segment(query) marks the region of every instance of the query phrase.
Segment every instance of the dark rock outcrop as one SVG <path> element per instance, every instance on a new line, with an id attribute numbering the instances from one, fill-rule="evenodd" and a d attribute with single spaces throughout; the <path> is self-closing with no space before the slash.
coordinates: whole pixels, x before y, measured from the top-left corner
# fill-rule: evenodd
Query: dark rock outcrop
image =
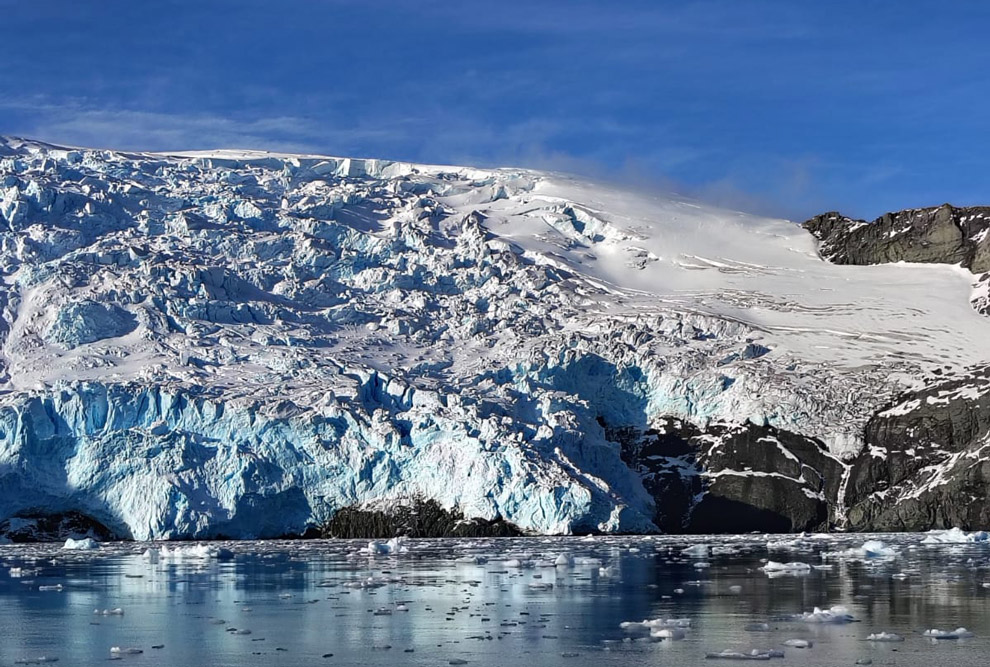
<path id="1" fill-rule="evenodd" d="M 663 532 L 686 533 L 788 532 L 828 528 L 831 502 L 837 497 L 844 465 L 829 454 L 821 442 L 771 427 L 752 424 L 711 424 L 704 430 L 678 419 L 666 419 L 661 426 L 637 441 L 619 437 L 627 463 L 642 474 L 646 488 L 656 499 L 657 511 L 654 521 Z"/>
<path id="2" fill-rule="evenodd" d="M 881 216 L 871 223 L 846 217 L 836 212 L 829 212 L 810 219 L 801 225 L 820 241 L 820 250 L 823 257 L 837 264 L 863 265 L 896 262 L 942 263 L 960 265 L 977 273 L 990 272 L 990 207 L 969 207 L 959 208 L 946 204 L 938 207 L 906 210 Z"/>
<path id="3" fill-rule="evenodd" d="M 15 543 L 56 542 L 63 541 L 69 538 L 77 539 L 92 538 L 102 542 L 119 539 L 110 529 L 94 519 L 78 512 L 68 512 L 55 514 L 40 512 L 26 512 L 0 522 L 0 535 Z"/>
<path id="4" fill-rule="evenodd" d="M 921 530 L 955 527 L 971 530 L 990 527 L 990 505 L 987 500 L 990 489 L 990 369 L 983 368 L 961 378 L 938 382 L 922 390 L 902 395 L 894 405 L 876 415 L 868 422 L 865 432 L 866 447 L 853 466 L 845 497 L 850 530 L 879 531 Z"/>
<path id="5" fill-rule="evenodd" d="M 402 536 L 417 538 L 436 537 L 515 537 L 523 534 L 518 528 L 500 518 L 492 520 L 467 519 L 459 512 L 444 509 L 433 499 L 412 499 L 385 510 L 350 507 L 339 509 L 320 529 L 321 537 L 378 539 Z"/>

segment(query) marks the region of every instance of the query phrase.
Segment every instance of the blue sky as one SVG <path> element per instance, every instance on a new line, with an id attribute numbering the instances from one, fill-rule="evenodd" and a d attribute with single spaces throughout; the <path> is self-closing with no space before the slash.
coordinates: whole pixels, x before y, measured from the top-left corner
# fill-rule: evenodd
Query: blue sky
<path id="1" fill-rule="evenodd" d="M 97 2 L 0 0 L 0 132 L 77 145 L 149 150 L 239 147 L 381 157 L 427 162 L 544 167 L 692 194 L 717 204 L 800 219 L 831 208 L 869 219 L 889 210 L 943 203 L 990 204 L 990 2 L 734 0 L 699 2 L 356 2 L 311 0 L 150 2 L 109 0 Z"/>

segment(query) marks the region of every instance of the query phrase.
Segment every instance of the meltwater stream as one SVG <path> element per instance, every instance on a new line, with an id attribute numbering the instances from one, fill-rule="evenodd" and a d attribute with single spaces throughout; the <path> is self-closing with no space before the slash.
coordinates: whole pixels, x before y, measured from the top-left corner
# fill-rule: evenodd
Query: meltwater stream
<path id="1" fill-rule="evenodd" d="M 0 666 L 57 659 L 61 664 L 89 665 L 117 659 L 137 665 L 265 665 L 490 665 L 509 666 L 670 664 L 674 665 L 717 664 L 713 656 L 727 650 L 736 655 L 798 665 L 985 665 L 990 644 L 990 547 L 986 543 L 924 544 L 925 534 L 871 536 L 606 537 L 461 540 L 410 540 L 389 545 L 352 541 L 245 542 L 181 545 L 166 554 L 154 545 L 121 542 L 90 551 L 66 551 L 60 545 L 0 546 Z M 924 633 L 934 628 L 951 633 L 964 627 L 971 636 L 935 640 Z M 904 641 L 874 642 L 867 637 L 881 632 L 898 634 Z"/>

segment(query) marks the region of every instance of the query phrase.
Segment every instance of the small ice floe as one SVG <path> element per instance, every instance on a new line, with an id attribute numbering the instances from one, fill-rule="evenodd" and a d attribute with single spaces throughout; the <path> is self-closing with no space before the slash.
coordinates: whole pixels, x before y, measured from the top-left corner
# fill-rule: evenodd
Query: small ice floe
<path id="1" fill-rule="evenodd" d="M 822 558 L 858 559 L 865 560 L 888 559 L 894 558 L 900 555 L 898 551 L 879 540 L 867 540 L 862 546 L 843 551 L 822 553 Z"/>
<path id="2" fill-rule="evenodd" d="M 548 591 L 553 589 L 553 583 L 539 582 L 534 581 L 529 583 L 528 586 L 529 589 L 535 591 Z"/>
<path id="3" fill-rule="evenodd" d="M 60 658 L 52 656 L 41 656 L 33 658 L 25 658 L 14 660 L 14 665 L 31 665 L 51 663 L 58 662 Z"/>
<path id="4" fill-rule="evenodd" d="M 63 584 L 58 584 L 56 585 L 42 585 L 38 587 L 38 591 L 55 591 L 59 592 L 63 591 Z"/>
<path id="5" fill-rule="evenodd" d="M 823 609 L 815 607 L 813 611 L 803 613 L 794 619 L 808 623 L 825 624 L 845 624 L 857 621 L 849 612 L 845 606 L 837 605 L 827 609 Z"/>
<path id="6" fill-rule="evenodd" d="M 503 561 L 503 566 L 508 568 L 529 569 L 536 567 L 536 563 L 534 560 L 514 558 Z"/>
<path id="7" fill-rule="evenodd" d="M 144 551 L 142 555 L 145 560 L 151 564 L 157 564 L 160 559 L 160 554 L 158 549 L 153 548 L 149 548 Z"/>
<path id="8" fill-rule="evenodd" d="M 761 650 L 753 649 L 748 652 L 741 652 L 728 650 L 724 650 L 718 653 L 706 653 L 706 659 L 741 660 L 769 660 L 773 658 L 784 658 L 784 652 L 777 650 Z"/>
<path id="9" fill-rule="evenodd" d="M 372 577 L 368 577 L 368 578 L 355 581 L 350 581 L 342 584 L 344 588 L 363 589 L 374 589 L 383 587 L 387 585 L 388 581 L 383 579 Z"/>
<path id="10" fill-rule="evenodd" d="M 809 640 L 797 638 L 792 638 L 794 639 L 789 639 L 782 642 L 783 645 L 792 648 L 805 649 L 813 647 L 813 642 Z"/>
<path id="11" fill-rule="evenodd" d="M 881 631 L 882 632 L 870 634 L 867 638 L 867 641 L 878 642 L 904 642 L 904 637 L 898 634 Z"/>
<path id="12" fill-rule="evenodd" d="M 924 632 L 923 636 L 936 640 L 953 640 L 973 637 L 975 634 L 965 628 L 960 627 L 953 631 L 948 631 L 937 629 L 929 629 Z"/>
<path id="13" fill-rule="evenodd" d="M 892 575 L 891 576 L 892 579 L 897 580 L 905 580 L 909 578 L 909 574 L 901 572 L 900 573 L 896 573 Z"/>
<path id="14" fill-rule="evenodd" d="M 756 623 L 751 623 L 744 626 L 744 630 L 751 632 L 769 632 L 770 628 L 769 624 L 764 622 L 758 622 Z"/>
<path id="15" fill-rule="evenodd" d="M 94 609 L 94 615 L 111 616 L 124 616 L 124 609 L 117 607 L 119 608 L 107 609 Z"/>
<path id="16" fill-rule="evenodd" d="M 808 551 L 809 547 L 808 543 L 800 537 L 789 540 L 785 540 L 771 541 L 767 542 L 766 547 L 768 551 Z"/>
<path id="17" fill-rule="evenodd" d="M 598 568 L 598 575 L 605 578 L 613 576 L 614 572 L 615 572 L 613 566 L 603 566 Z"/>
<path id="18" fill-rule="evenodd" d="M 768 575 L 773 576 L 780 576 L 785 575 L 798 576 L 806 574 L 810 572 L 812 568 L 809 564 L 801 562 L 787 562 L 787 563 L 772 561 L 768 561 L 761 569 Z"/>
<path id="19" fill-rule="evenodd" d="M 696 569 L 706 569 L 710 568 L 710 563 L 706 561 L 705 561 L 694 562 L 693 567 Z"/>
<path id="20" fill-rule="evenodd" d="M 574 557 L 569 554 L 565 552 L 558 555 L 553 564 L 557 567 L 573 567 L 575 563 Z"/>
<path id="21" fill-rule="evenodd" d="M 99 542 L 91 538 L 85 538 L 78 540 L 72 538 L 68 538 L 61 549 L 68 550 L 95 550 L 100 548 Z"/>
<path id="22" fill-rule="evenodd" d="M 667 619 L 661 619 L 657 619 L 638 621 L 628 621 L 620 623 L 620 628 L 627 634 L 633 636 L 650 636 L 655 639 L 683 639 L 683 631 L 691 627 L 691 618 Z M 665 630 L 680 630 L 680 633 L 672 632 L 669 637 L 665 634 L 660 633 Z M 676 637 L 672 635 L 682 635 Z"/>
<path id="23" fill-rule="evenodd" d="M 369 542 L 363 552 L 368 555 L 374 556 L 383 555 L 396 555 L 408 552 L 408 547 L 405 545 L 406 537 L 394 537 L 383 543 L 375 540 Z"/>
<path id="24" fill-rule="evenodd" d="M 202 561 L 214 559 L 219 560 L 230 560 L 234 555 L 231 550 L 206 544 L 195 544 L 186 546 L 179 546 L 171 548 L 167 546 L 163 545 L 158 553 L 159 559 L 173 562 L 194 561 Z"/>
<path id="25" fill-rule="evenodd" d="M 651 639 L 659 640 L 676 641 L 682 640 L 686 637 L 686 633 L 684 629 L 679 627 L 665 627 L 650 631 Z"/>
<path id="26" fill-rule="evenodd" d="M 482 565 L 488 563 L 488 558 L 478 555 L 468 555 L 470 556 L 465 556 L 455 559 L 455 562 L 461 564 L 467 564 Z"/>
<path id="27" fill-rule="evenodd" d="M 142 654 L 143 650 L 138 648 L 114 646 L 110 648 L 110 653 L 114 655 L 135 655 Z"/>
<path id="28" fill-rule="evenodd" d="M 707 558 L 710 553 L 710 546 L 707 544 L 696 544 L 681 551 L 682 555 L 693 557 L 702 557 Z"/>
<path id="29" fill-rule="evenodd" d="M 990 542 L 990 533 L 983 531 L 979 531 L 971 533 L 966 533 L 957 527 L 946 530 L 932 530 L 927 533 L 921 544 L 954 544 L 977 543 L 985 543 Z"/>

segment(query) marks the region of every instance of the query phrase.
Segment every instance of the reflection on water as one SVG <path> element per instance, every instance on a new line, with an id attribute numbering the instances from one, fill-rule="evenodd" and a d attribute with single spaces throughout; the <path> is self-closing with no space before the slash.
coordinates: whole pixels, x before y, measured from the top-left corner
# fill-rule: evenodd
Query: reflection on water
<path id="1" fill-rule="evenodd" d="M 366 542 L 346 541 L 228 543 L 232 558 L 164 557 L 154 564 L 143 553 L 148 545 L 116 544 L 90 552 L 68 552 L 53 546 L 0 546 L 0 665 L 47 655 L 68 664 L 96 664 L 112 657 L 145 665 L 448 665 L 562 665 L 700 664 L 710 652 L 781 649 L 787 665 L 852 665 L 861 660 L 900 665 L 984 665 L 990 629 L 987 616 L 990 549 L 986 544 L 922 546 L 920 535 L 878 536 L 898 553 L 889 558 L 833 557 L 823 561 L 822 553 L 843 551 L 864 543 L 865 536 L 814 536 L 768 550 L 766 535 L 683 539 L 658 537 L 406 541 L 402 553 L 365 554 Z M 690 617 L 691 625 L 682 641 L 658 641 L 622 630 L 620 622 Z M 806 623 L 791 615 L 841 604 L 859 621 L 846 624 Z M 962 626 L 976 633 L 972 639 L 933 641 L 920 634 L 931 627 L 952 630 Z M 761 568 L 766 560 L 809 563 L 816 568 L 770 576 Z M 905 642 L 886 644 L 865 641 L 869 634 L 883 631 L 904 635 Z M 784 646 L 787 639 L 810 639 L 814 646 L 804 649 Z M 698 542 L 720 547 L 712 553 L 705 549 L 683 550 Z"/>

